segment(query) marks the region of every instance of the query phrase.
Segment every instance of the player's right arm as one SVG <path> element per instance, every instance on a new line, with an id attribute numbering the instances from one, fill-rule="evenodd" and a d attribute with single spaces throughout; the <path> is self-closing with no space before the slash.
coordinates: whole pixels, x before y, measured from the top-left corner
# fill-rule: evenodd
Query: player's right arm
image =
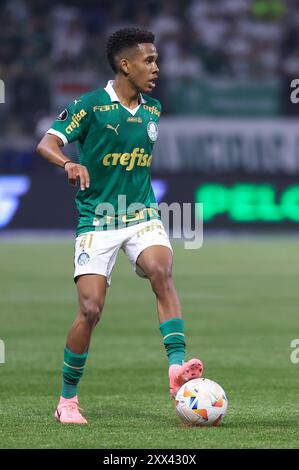
<path id="1" fill-rule="evenodd" d="M 83 96 L 81 100 L 76 100 L 67 107 L 56 119 L 47 133 L 42 139 L 37 146 L 37 153 L 51 163 L 64 168 L 68 176 L 69 183 L 75 186 L 78 178 L 79 179 L 81 191 L 89 187 L 90 180 L 88 171 L 86 167 L 80 164 L 71 161 L 60 149 L 64 145 L 79 140 L 84 140 L 86 134 L 91 113 L 88 110 L 88 103 Z"/>
<path id="2" fill-rule="evenodd" d="M 80 164 L 73 162 L 68 158 L 64 155 L 60 148 L 63 144 L 62 140 L 58 136 L 51 134 L 46 133 L 37 146 L 36 151 L 44 158 L 51 163 L 64 168 L 68 176 L 68 180 L 71 185 L 75 186 L 78 178 L 80 182 L 80 187 L 82 191 L 89 187 L 90 181 L 89 175 L 88 171 L 86 167 Z"/>

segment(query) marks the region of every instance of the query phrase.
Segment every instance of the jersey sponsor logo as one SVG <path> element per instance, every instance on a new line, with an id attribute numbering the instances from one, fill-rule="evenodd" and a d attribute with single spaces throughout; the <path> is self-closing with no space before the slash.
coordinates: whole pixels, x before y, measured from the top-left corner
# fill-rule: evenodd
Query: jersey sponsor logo
<path id="1" fill-rule="evenodd" d="M 119 124 L 114 128 L 112 125 L 108 124 L 107 124 L 107 128 L 113 130 L 118 136 L 118 127 L 121 125 Z"/>
<path id="2" fill-rule="evenodd" d="M 93 112 L 100 111 L 100 112 L 104 112 L 112 110 L 118 110 L 118 104 L 112 104 L 110 105 L 106 105 L 94 106 L 93 108 Z"/>
<path id="3" fill-rule="evenodd" d="M 56 120 L 63 121 L 65 121 L 66 120 L 68 116 L 68 112 L 67 109 L 65 109 L 57 116 Z"/>
<path id="4" fill-rule="evenodd" d="M 151 107 L 147 105 L 145 105 L 144 103 L 143 108 L 148 111 L 152 114 L 154 114 L 159 117 L 161 113 L 156 107 L 157 106 L 151 106 Z"/>
<path id="5" fill-rule="evenodd" d="M 66 132 L 67 134 L 71 134 L 72 133 L 74 129 L 78 128 L 80 126 L 80 122 L 87 114 L 87 112 L 83 109 L 82 108 L 79 112 L 74 114 L 70 123 L 66 128 Z"/>
<path id="6" fill-rule="evenodd" d="M 151 163 L 152 159 L 152 155 L 145 154 L 144 148 L 134 148 L 133 153 L 110 153 L 104 156 L 102 162 L 104 166 L 116 166 L 119 164 L 126 167 L 126 171 L 130 171 L 136 166 L 145 167 L 149 167 Z"/>
<path id="7" fill-rule="evenodd" d="M 154 142 L 157 140 L 158 134 L 158 128 L 157 124 L 154 121 L 150 121 L 147 126 L 147 132 L 149 137 L 152 142 Z"/>
<path id="8" fill-rule="evenodd" d="M 131 122 L 136 123 L 134 122 L 138 123 L 142 123 L 143 121 L 141 117 L 128 117 L 127 120 L 127 122 Z"/>

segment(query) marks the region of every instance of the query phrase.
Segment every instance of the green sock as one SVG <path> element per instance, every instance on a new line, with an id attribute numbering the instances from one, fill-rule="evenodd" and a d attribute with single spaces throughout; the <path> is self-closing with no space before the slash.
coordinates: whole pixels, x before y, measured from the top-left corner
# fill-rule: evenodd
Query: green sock
<path id="1" fill-rule="evenodd" d="M 163 342 L 168 358 L 169 366 L 175 364 L 182 365 L 184 361 L 185 357 L 185 345 L 184 324 L 184 320 L 180 318 L 175 317 L 160 323 L 160 330 L 163 337 Z"/>
<path id="2" fill-rule="evenodd" d="M 63 376 L 62 389 L 61 396 L 65 398 L 71 398 L 77 395 L 77 387 L 80 379 L 83 374 L 85 364 L 88 354 L 88 352 L 82 354 L 78 354 L 74 353 L 65 346 L 64 353 L 64 360 L 62 372 Z"/>

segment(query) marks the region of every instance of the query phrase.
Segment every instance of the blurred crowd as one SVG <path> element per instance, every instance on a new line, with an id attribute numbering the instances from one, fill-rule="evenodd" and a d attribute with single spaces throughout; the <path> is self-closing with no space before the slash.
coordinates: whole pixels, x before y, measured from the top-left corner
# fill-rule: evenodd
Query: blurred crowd
<path id="1" fill-rule="evenodd" d="M 49 115 L 75 97 L 89 90 L 103 85 L 113 74 L 106 61 L 105 48 L 107 38 L 115 29 L 136 25 L 154 32 L 160 59 L 161 80 L 157 91 L 161 98 L 170 80 L 209 79 L 260 81 L 287 80 L 291 77 L 299 77 L 299 17 L 298 0 L 126 0 L 114 2 L 107 0 L 65 1 L 45 0 L 1 0 L 0 5 L 0 77 L 6 84 L 6 105 L 0 105 L 0 126 L 7 135 L 26 134 L 32 130 L 43 116 Z"/>

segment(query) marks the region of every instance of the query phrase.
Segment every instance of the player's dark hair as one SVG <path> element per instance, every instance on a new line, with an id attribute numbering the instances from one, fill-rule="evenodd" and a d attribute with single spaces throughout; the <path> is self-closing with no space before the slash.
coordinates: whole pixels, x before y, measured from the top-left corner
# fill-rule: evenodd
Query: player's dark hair
<path id="1" fill-rule="evenodd" d="M 115 56 L 122 50 L 126 48 L 136 47 L 138 44 L 145 43 L 154 43 L 155 37 L 153 33 L 145 30 L 142 30 L 138 28 L 133 27 L 131 28 L 125 28 L 118 30 L 112 34 L 109 38 L 107 42 L 106 50 L 108 61 L 111 67 L 116 74 L 118 72 L 117 67 L 115 61 Z"/>

